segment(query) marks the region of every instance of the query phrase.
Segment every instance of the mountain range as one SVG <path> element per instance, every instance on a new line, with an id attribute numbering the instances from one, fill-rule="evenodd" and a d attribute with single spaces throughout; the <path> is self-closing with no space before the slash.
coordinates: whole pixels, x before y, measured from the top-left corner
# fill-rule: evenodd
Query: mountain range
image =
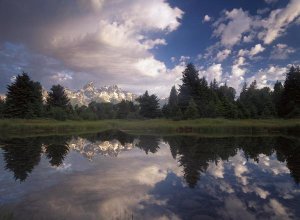
<path id="1" fill-rule="evenodd" d="M 133 103 L 138 96 L 136 94 L 123 90 L 116 85 L 108 86 L 104 86 L 97 88 L 93 82 L 90 82 L 85 85 L 84 85 L 82 89 L 77 90 L 73 90 L 66 88 L 65 87 L 65 91 L 70 101 L 73 106 L 77 105 L 80 106 L 84 105 L 88 106 L 89 103 L 93 101 L 101 103 L 106 102 L 115 104 L 121 102 L 122 100 L 133 101 Z M 46 89 L 43 89 L 42 93 L 44 102 L 46 102 L 47 97 L 48 93 Z M 159 103 L 161 107 L 166 103 L 167 103 L 167 98 L 159 99 Z M 5 99 L 5 95 L 0 95 L 0 99 Z"/>
<path id="2" fill-rule="evenodd" d="M 98 102 L 107 102 L 115 104 L 120 102 L 123 100 L 134 101 L 138 96 L 130 92 L 126 91 L 124 91 L 117 86 L 118 85 L 109 86 L 105 86 L 98 88 L 95 86 L 93 82 L 89 82 L 89 83 L 85 85 L 82 89 L 75 91 L 66 88 L 65 91 L 69 98 L 72 105 L 87 105 L 91 102 L 93 101 Z"/>

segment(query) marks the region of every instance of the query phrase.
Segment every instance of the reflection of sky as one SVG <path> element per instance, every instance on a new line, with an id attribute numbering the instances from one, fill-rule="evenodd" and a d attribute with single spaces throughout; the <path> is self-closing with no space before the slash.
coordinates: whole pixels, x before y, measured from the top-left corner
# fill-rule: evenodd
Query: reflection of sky
<path id="1" fill-rule="evenodd" d="M 231 157 L 226 161 L 219 160 L 217 164 L 212 160 L 206 172 L 202 173 L 197 186 L 193 189 L 189 188 L 183 178 L 183 171 L 176 160 L 172 158 L 169 147 L 166 143 L 160 142 L 160 148 L 156 154 L 146 154 L 141 150 L 136 148 L 120 153 L 117 158 L 100 156 L 94 158 L 93 161 L 89 161 L 77 152 L 71 151 L 66 157 L 62 166 L 58 167 L 50 166 L 48 160 L 43 156 L 39 164 L 24 182 L 15 181 L 12 174 L 3 170 L 4 165 L 2 154 L 0 154 L 0 187 L 0 204 L 9 209 L 14 209 L 17 218 L 34 219 L 46 218 L 53 219 L 131 219 L 132 215 L 136 219 L 208 219 L 212 218 L 237 219 L 286 219 L 300 216 L 297 206 L 300 200 L 300 189 L 291 178 L 285 163 L 278 162 L 275 155 L 267 156 L 261 154 L 259 164 L 251 159 L 245 160 L 243 151 L 239 150 L 235 156 Z"/>

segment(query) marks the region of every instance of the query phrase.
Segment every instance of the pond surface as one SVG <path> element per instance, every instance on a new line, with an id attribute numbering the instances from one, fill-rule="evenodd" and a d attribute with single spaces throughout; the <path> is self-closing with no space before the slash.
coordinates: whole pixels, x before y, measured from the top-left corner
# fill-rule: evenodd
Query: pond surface
<path id="1" fill-rule="evenodd" d="M 129 135 L 121 131 L 109 131 L 100 133 L 78 136 L 68 136 L 42 137 L 19 139 L 0 139 L 0 160 L 0 215 L 15 219 L 139 219 L 300 219 L 300 147 L 299 140 L 282 137 L 221 137 L 217 138 L 190 136 L 171 136 L 165 137 Z"/>

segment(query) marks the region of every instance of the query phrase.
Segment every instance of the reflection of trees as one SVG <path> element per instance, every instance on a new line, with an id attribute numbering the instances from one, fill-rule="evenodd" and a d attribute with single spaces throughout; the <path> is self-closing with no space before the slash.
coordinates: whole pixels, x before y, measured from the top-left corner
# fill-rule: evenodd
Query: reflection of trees
<path id="1" fill-rule="evenodd" d="M 12 139 L 5 141 L 3 141 L 4 145 L 3 149 L 4 153 L 4 159 L 6 164 L 5 168 L 13 172 L 16 180 L 24 181 L 32 171 L 35 166 L 39 164 L 41 151 L 42 151 L 40 139 L 36 138 L 28 138 L 24 139 Z"/>
<path id="2" fill-rule="evenodd" d="M 60 166 L 65 158 L 69 151 L 69 147 L 67 143 L 70 139 L 69 137 L 63 136 L 54 136 L 52 137 L 48 137 L 43 139 L 43 143 L 46 144 L 45 151 L 46 155 L 49 160 L 49 163 L 53 166 Z"/>
<path id="3" fill-rule="evenodd" d="M 148 152 L 155 153 L 158 151 L 159 147 L 159 138 L 154 136 L 140 136 L 139 139 L 139 144 L 138 142 L 137 147 L 145 151 L 146 154 L 150 153 Z"/>
<path id="4" fill-rule="evenodd" d="M 170 146 L 171 153 L 174 158 L 178 157 L 178 161 L 183 168 L 184 173 L 184 177 L 186 181 L 191 188 L 195 187 L 202 173 L 206 171 L 211 160 L 217 163 L 219 159 L 225 159 L 236 154 L 236 149 L 228 147 L 228 143 L 231 143 L 225 138 L 221 139 L 215 138 L 203 138 L 191 136 L 183 136 L 181 137 L 165 137 L 164 140 L 168 142 Z"/>
<path id="5" fill-rule="evenodd" d="M 184 171 L 184 178 L 190 187 L 195 187 L 203 172 L 206 172 L 209 162 L 213 162 L 218 163 L 219 160 L 228 160 L 228 158 L 235 155 L 240 148 L 244 152 L 246 159 L 252 159 L 259 163 L 259 154 L 264 154 L 269 156 L 276 151 L 278 160 L 287 162 L 287 167 L 291 170 L 291 175 L 297 183 L 299 183 L 300 177 L 300 146 L 299 142 L 285 139 L 284 138 L 264 137 L 242 137 L 212 138 L 208 138 L 189 136 L 179 136 L 175 137 L 164 137 L 164 140 L 168 142 L 170 146 L 170 150 L 173 158 L 177 158 Z"/>
<path id="6" fill-rule="evenodd" d="M 286 162 L 289 169 L 291 175 L 297 184 L 299 184 L 300 182 L 300 141 L 296 139 L 289 139 L 281 137 L 280 136 L 277 140 L 276 150 L 277 158 L 279 161 Z"/>
<path id="7" fill-rule="evenodd" d="M 42 145 L 45 144 L 47 158 L 51 159 L 49 164 L 57 166 L 61 165 L 69 149 L 67 145 L 65 144 L 69 138 L 68 137 L 54 136 L 52 137 L 23 138 L 18 138 L 5 140 L 1 140 L 1 142 L 4 146 L 2 147 L 4 159 L 5 163 L 6 163 L 5 168 L 14 173 L 15 180 L 25 181 L 29 174 L 33 171 L 34 167 L 38 165 L 40 161 L 42 150 Z"/>
<path id="8" fill-rule="evenodd" d="M 263 154 L 269 156 L 273 154 L 274 152 L 274 146 L 276 145 L 277 139 L 273 137 L 244 137 L 242 138 L 237 138 L 236 141 L 236 146 L 242 149 L 244 153 L 246 159 L 252 159 L 258 163 L 259 161 L 259 154 Z"/>

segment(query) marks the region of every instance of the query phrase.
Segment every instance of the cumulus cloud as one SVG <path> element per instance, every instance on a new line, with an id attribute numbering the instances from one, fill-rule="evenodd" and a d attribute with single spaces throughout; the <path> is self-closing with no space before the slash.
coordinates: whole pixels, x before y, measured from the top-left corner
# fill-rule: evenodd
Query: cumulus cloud
<path id="1" fill-rule="evenodd" d="M 277 2 L 279 0 L 264 0 L 265 2 L 269 4 Z"/>
<path id="2" fill-rule="evenodd" d="M 271 57 L 270 57 L 271 59 L 284 60 L 288 58 L 290 53 L 291 54 L 295 52 L 295 50 L 294 49 L 285 44 L 278 44 L 273 46 L 273 49 L 271 53 Z"/>
<path id="3" fill-rule="evenodd" d="M 260 69 L 256 74 L 248 78 L 247 81 L 249 83 L 254 82 L 252 81 L 256 80 L 258 89 L 259 88 L 267 87 L 272 87 L 273 84 L 278 80 L 278 81 L 282 81 L 285 79 L 285 75 L 287 71 L 287 68 L 285 67 L 281 67 L 273 65 L 268 66 L 270 67 L 264 69 Z"/>
<path id="4" fill-rule="evenodd" d="M 252 57 L 264 51 L 265 49 L 261 44 L 257 44 L 249 50 L 240 49 L 238 53 L 238 56 L 247 56 Z"/>
<path id="5" fill-rule="evenodd" d="M 218 52 L 216 57 L 217 61 L 221 62 L 225 60 L 231 53 L 231 50 L 227 49 L 225 49 L 223 50 Z"/>
<path id="6" fill-rule="evenodd" d="M 199 71 L 199 76 L 201 77 L 205 77 L 208 82 L 210 82 L 214 80 L 215 78 L 219 83 L 222 79 L 223 69 L 221 64 L 216 64 L 214 63 L 206 69 L 203 69 Z"/>
<path id="7" fill-rule="evenodd" d="M 67 0 L 58 11 L 55 2 L 49 0 L 41 2 L 30 0 L 24 4 L 16 0 L 0 2 L 0 27 L 1 34 L 0 43 L 10 40 L 26 45 L 32 51 L 60 61 L 63 67 L 72 72 L 72 83 L 76 85 L 81 84 L 82 80 L 94 80 L 99 83 L 104 84 L 118 83 L 124 85 L 127 89 L 137 84 L 144 84 L 144 89 L 151 89 L 161 78 L 173 80 L 175 76 L 169 77 L 175 71 L 168 69 L 165 64 L 154 57 L 151 50 L 157 46 L 167 45 L 164 36 L 170 32 L 174 31 L 179 27 L 183 12 L 178 7 L 172 7 L 164 0 L 145 1 L 139 0 L 134 0 L 123 2 L 116 0 L 93 0 L 87 1 L 79 0 L 73 1 Z M 48 72 L 43 72 L 44 76 L 63 79 L 64 77 L 58 76 L 56 71 L 50 73 L 52 68 L 48 68 Z M 169 87 L 175 82 L 165 81 L 160 83 L 159 88 Z M 10 32 L 6 31 L 11 26 L 15 27 Z M 153 37 L 153 32 L 156 36 L 161 35 L 161 37 Z"/>
<path id="8" fill-rule="evenodd" d="M 231 74 L 226 80 L 228 85 L 234 88 L 239 92 L 243 81 L 244 81 L 244 76 L 247 70 L 245 67 L 246 64 L 245 59 L 245 58 L 241 56 L 242 57 L 238 57 L 234 62 L 231 68 Z"/>
<path id="9" fill-rule="evenodd" d="M 224 16 L 222 17 L 213 24 L 215 28 L 213 32 L 214 36 L 219 37 L 220 37 L 222 45 L 226 46 L 227 47 L 231 47 L 240 42 L 244 33 L 246 33 L 250 31 L 251 25 L 252 20 L 248 13 L 249 12 L 246 12 L 242 9 L 234 9 L 230 11 L 225 11 Z"/>
<path id="10" fill-rule="evenodd" d="M 268 44 L 272 43 L 275 39 L 284 34 L 286 29 L 291 22 L 295 21 L 298 16 L 299 18 L 300 12 L 300 4 L 299 0 L 291 0 L 287 6 L 285 8 L 273 10 L 270 14 L 270 16 L 266 19 L 262 20 L 261 24 L 264 29 L 264 31 L 260 33 L 260 37 L 265 42 L 263 43 Z"/>
<path id="11" fill-rule="evenodd" d="M 212 19 L 209 15 L 205 15 L 202 22 L 205 23 L 206 22 L 210 22 Z"/>
<path id="12" fill-rule="evenodd" d="M 63 72 L 59 72 L 49 77 L 55 81 L 60 82 L 70 80 L 72 79 L 72 75 L 68 73 Z"/>

